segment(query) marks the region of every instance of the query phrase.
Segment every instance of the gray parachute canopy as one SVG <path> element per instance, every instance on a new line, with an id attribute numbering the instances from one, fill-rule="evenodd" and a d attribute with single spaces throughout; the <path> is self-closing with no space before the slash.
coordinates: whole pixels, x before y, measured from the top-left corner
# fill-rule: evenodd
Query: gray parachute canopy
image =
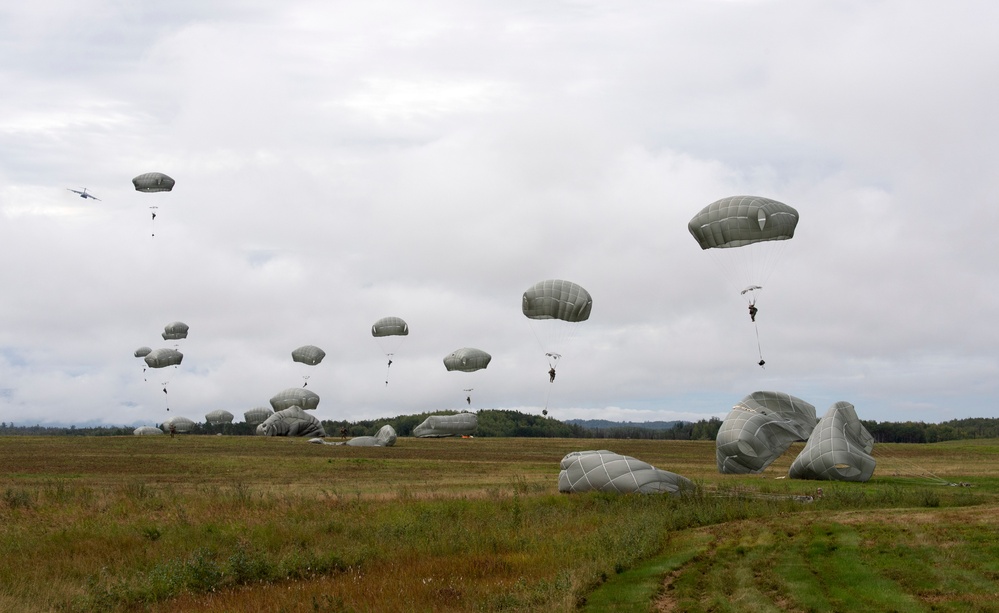
<path id="1" fill-rule="evenodd" d="M 273 414 L 273 410 L 265 407 L 255 407 L 257 408 L 252 408 L 244 412 L 244 419 L 247 424 L 254 425 L 262 424 L 265 420 Z"/>
<path id="2" fill-rule="evenodd" d="M 230 411 L 219 409 L 207 413 L 205 417 L 208 424 L 213 425 L 231 424 L 235 416 Z"/>
<path id="3" fill-rule="evenodd" d="M 413 436 L 421 438 L 436 438 L 469 435 L 473 434 L 477 426 L 477 416 L 472 413 L 462 413 L 454 415 L 444 415 L 430 416 L 413 430 Z"/>
<path id="4" fill-rule="evenodd" d="M 348 446 L 364 447 L 377 446 L 385 447 L 394 446 L 397 438 L 397 433 L 391 425 L 386 424 L 379 430 L 375 436 L 364 436 L 352 438 L 344 443 Z"/>
<path id="5" fill-rule="evenodd" d="M 169 432 L 171 424 L 173 425 L 177 433 L 186 433 L 191 431 L 195 427 L 195 422 L 188 418 L 180 416 L 175 416 L 167 420 L 161 424 L 161 429 L 165 432 Z"/>
<path id="6" fill-rule="evenodd" d="M 171 348 L 159 348 L 152 351 L 144 357 L 145 363 L 151 368 L 163 368 L 168 366 L 181 364 L 183 357 L 183 353 Z"/>
<path id="7" fill-rule="evenodd" d="M 522 313 L 530 319 L 556 319 L 573 323 L 585 321 L 589 318 L 592 306 L 592 299 L 588 291 L 576 283 L 558 279 L 540 281 L 524 292 L 522 299 Z"/>
<path id="8" fill-rule="evenodd" d="M 318 347 L 311 345 L 306 345 L 295 349 L 292 353 L 292 357 L 295 362 L 303 363 L 309 365 L 316 365 L 320 363 L 326 355 L 324 351 Z"/>
<path id="9" fill-rule="evenodd" d="M 133 435 L 138 436 L 164 435 L 164 433 L 161 429 L 151 426 L 142 426 L 137 428 L 133 431 Z"/>
<path id="10" fill-rule="evenodd" d="M 404 320 L 398 317 L 385 317 L 376 321 L 372 326 L 372 337 L 405 336 L 409 333 L 408 325 Z"/>
<path id="11" fill-rule="evenodd" d="M 703 209 L 689 221 L 688 228 L 702 249 L 717 248 L 732 248 L 765 241 L 786 240 L 792 238 L 798 221 L 798 212 L 790 206 L 768 198 L 741 195 L 724 198 L 714 202 Z"/>
<path id="12" fill-rule="evenodd" d="M 320 421 L 297 406 L 293 406 L 289 408 L 277 411 L 258 426 L 258 430 L 268 436 L 278 436 L 325 437 L 326 433 Z"/>
<path id="13" fill-rule="evenodd" d="M 175 340 L 187 338 L 189 329 L 188 325 L 180 321 L 176 321 L 166 325 L 162 334 L 163 340 Z"/>
<path id="14" fill-rule="evenodd" d="M 320 399 L 319 395 L 309 390 L 302 388 L 289 388 L 280 392 L 270 399 L 270 403 L 275 412 L 295 406 L 305 410 L 313 410 L 317 409 Z"/>
<path id="15" fill-rule="evenodd" d="M 472 372 L 486 368 L 491 360 L 491 355 L 479 349 L 471 348 L 462 348 L 454 351 L 444 358 L 443 361 L 447 371 L 453 371 Z"/>
<path id="16" fill-rule="evenodd" d="M 138 358 L 147 356 L 152 350 L 151 347 L 143 346 L 136 349 L 134 353 L 134 357 Z"/>
<path id="17" fill-rule="evenodd" d="M 871 478 L 877 464 L 871 454 L 874 444 L 874 438 L 861 423 L 852 404 L 841 401 L 834 404 L 819 421 L 803 449 L 790 467 L 789 477 L 799 479 L 830 480 L 865 482 Z"/>
<path id="18" fill-rule="evenodd" d="M 806 441 L 813 430 L 817 420 L 814 406 L 800 399 L 785 393 L 765 391 L 757 391 L 747 396 L 734 406 L 721 425 L 716 438 L 716 459 L 719 472 L 731 474 L 759 474 L 788 449 L 793 442 Z"/>
<path id="19" fill-rule="evenodd" d="M 666 493 L 677 495 L 696 489 L 694 484 L 687 478 L 671 472 L 658 469 L 640 460 L 605 450 L 570 452 L 561 461 L 558 482 L 559 491 L 565 493 L 592 491 L 624 493 Z"/>
<path id="20" fill-rule="evenodd" d="M 167 175 L 159 172 L 150 172 L 136 176 L 132 181 L 136 191 L 143 192 L 158 192 L 171 191 L 175 184 L 175 180 Z"/>

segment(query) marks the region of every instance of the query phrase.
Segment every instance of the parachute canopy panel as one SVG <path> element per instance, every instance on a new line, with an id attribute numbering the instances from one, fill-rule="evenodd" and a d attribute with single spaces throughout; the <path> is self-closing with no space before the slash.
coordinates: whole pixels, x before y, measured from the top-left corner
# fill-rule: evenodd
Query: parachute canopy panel
<path id="1" fill-rule="evenodd" d="M 582 322 L 589 318 L 592 306 L 592 298 L 588 291 L 576 283 L 558 279 L 553 279 L 539 282 L 524 292 L 522 299 L 522 310 L 524 315 L 530 319 L 555 319 L 571 322 Z"/>
<path id="2" fill-rule="evenodd" d="M 326 354 L 321 348 L 311 345 L 306 345 L 295 349 L 292 353 L 292 357 L 295 362 L 297 362 L 309 365 L 317 365 L 322 361 Z"/>
<path id="3" fill-rule="evenodd" d="M 477 427 L 477 416 L 472 413 L 461 413 L 454 415 L 444 415 L 430 416 L 413 430 L 413 436 L 421 438 L 438 438 L 472 435 Z"/>
<path id="4" fill-rule="evenodd" d="M 172 190 L 175 184 L 175 180 L 164 173 L 156 172 L 150 172 L 141 174 L 132 179 L 136 191 L 149 193 L 158 192 L 168 192 Z"/>
<path id="5" fill-rule="evenodd" d="M 491 360 L 491 355 L 479 349 L 471 348 L 461 348 L 451 353 L 443 359 L 447 371 L 453 371 L 472 372 L 486 368 Z"/>
<path id="6" fill-rule="evenodd" d="M 703 249 L 716 248 L 731 248 L 764 241 L 786 240 L 792 238 L 799 218 L 798 213 L 794 208 L 782 203 L 768 198 L 742 195 L 724 198 L 710 204 L 693 217 L 688 224 L 688 229 Z"/>
<path id="7" fill-rule="evenodd" d="M 385 317 L 375 322 L 372 326 L 372 337 L 403 336 L 409 335 L 408 324 L 402 319 L 398 317 Z"/>
<path id="8" fill-rule="evenodd" d="M 725 474 L 756 474 L 761 472 L 786 451 L 793 442 L 808 440 L 816 424 L 816 415 L 814 406 L 800 399 L 785 393 L 766 391 L 757 391 L 747 396 L 734 406 L 723 422 L 716 437 L 716 459 L 719 472 Z"/>
<path id="9" fill-rule="evenodd" d="M 667 471 L 658 469 L 633 457 L 621 455 L 607 450 L 570 452 L 561 461 L 558 482 L 559 491 L 563 493 L 594 491 L 620 493 L 664 493 L 679 495 L 686 491 L 693 491 L 696 486 L 686 477 Z"/>
<path id="10" fill-rule="evenodd" d="M 296 406 L 304 410 L 313 410 L 317 409 L 320 399 L 319 395 L 309 390 L 302 388 L 289 388 L 280 392 L 270 399 L 270 403 L 275 412 Z"/>
<path id="11" fill-rule="evenodd" d="M 161 348 L 153 350 L 144 357 L 145 363 L 151 368 L 163 368 L 169 366 L 173 366 L 181 364 L 183 357 L 183 353 L 171 348 Z"/>
<path id="12" fill-rule="evenodd" d="M 876 466 L 876 461 L 871 454 L 874 444 L 874 438 L 861 423 L 852 404 L 843 400 L 834 404 L 819 421 L 803 449 L 790 467 L 789 477 L 799 479 L 830 480 L 865 482 L 871 478 Z"/>

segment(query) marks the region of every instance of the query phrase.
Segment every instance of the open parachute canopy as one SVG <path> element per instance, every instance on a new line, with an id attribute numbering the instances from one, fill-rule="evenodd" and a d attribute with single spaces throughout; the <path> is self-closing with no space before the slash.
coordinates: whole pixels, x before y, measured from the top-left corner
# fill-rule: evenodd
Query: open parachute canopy
<path id="1" fill-rule="evenodd" d="M 320 363 L 326 355 L 324 351 L 318 347 L 311 345 L 305 345 L 294 350 L 291 355 L 294 361 L 308 365 L 316 365 Z"/>
<path id="2" fill-rule="evenodd" d="M 143 358 L 149 354 L 152 350 L 151 347 L 143 346 L 136 349 L 134 353 L 134 357 L 139 358 Z"/>
<path id="3" fill-rule="evenodd" d="M 156 192 L 168 192 L 172 190 L 175 184 L 175 180 L 164 173 L 156 172 L 148 172 L 134 177 L 132 181 L 136 191 L 149 193 Z"/>
<path id="4" fill-rule="evenodd" d="M 537 320 L 555 319 L 573 323 L 585 321 L 589 318 L 592 306 L 592 298 L 587 290 L 573 282 L 557 279 L 539 281 L 523 293 L 522 301 L 522 311 L 527 318 Z"/>
<path id="5" fill-rule="evenodd" d="M 703 249 L 716 248 L 733 248 L 761 242 L 787 240 L 792 238 L 798 221 L 798 212 L 790 206 L 768 198 L 742 195 L 723 198 L 708 205 L 692 218 L 688 224 L 688 229 Z"/>
<path id="6" fill-rule="evenodd" d="M 321 399 L 319 395 L 309 390 L 302 388 L 288 388 L 280 392 L 270 399 L 270 403 L 274 411 L 277 412 L 295 406 L 299 407 L 304 410 L 316 410 Z"/>
<path id="7" fill-rule="evenodd" d="M 408 325 L 404 320 L 398 317 L 385 317 L 376 321 L 372 326 L 372 337 L 403 336 L 408 335 L 409 330 Z"/>
<path id="8" fill-rule="evenodd" d="M 165 340 L 175 340 L 188 338 L 189 326 L 183 322 L 177 321 L 166 325 L 162 334 L 162 338 Z"/>
<path id="9" fill-rule="evenodd" d="M 152 351 L 144 357 L 145 363 L 151 368 L 163 368 L 169 366 L 181 364 L 183 357 L 183 353 L 171 348 L 159 348 Z"/>
<path id="10" fill-rule="evenodd" d="M 471 348 L 462 348 L 454 351 L 444 358 L 443 361 L 447 371 L 453 371 L 472 372 L 486 368 L 491 360 L 491 355 L 479 349 Z"/>

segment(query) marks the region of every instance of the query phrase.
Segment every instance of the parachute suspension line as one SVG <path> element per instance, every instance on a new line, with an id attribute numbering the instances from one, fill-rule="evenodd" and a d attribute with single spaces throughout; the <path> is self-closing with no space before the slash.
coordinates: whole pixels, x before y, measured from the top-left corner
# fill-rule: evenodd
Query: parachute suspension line
<path id="1" fill-rule="evenodd" d="M 164 398 L 166 409 L 166 411 L 170 412 L 169 404 L 169 400 L 167 387 L 166 387 L 169 381 L 162 382 L 163 387 L 162 390 L 164 394 Z"/>
<path id="2" fill-rule="evenodd" d="M 303 388 L 308 386 L 308 380 L 310 377 L 310 375 L 302 375 L 303 381 L 304 381 L 303 386 Z"/>
<path id="3" fill-rule="evenodd" d="M 152 232 L 151 236 L 155 237 L 155 220 L 157 215 L 156 211 L 158 207 L 154 205 L 149 207 L 151 214 Z"/>
<path id="4" fill-rule="evenodd" d="M 756 333 L 756 337 L 758 349 L 760 360 L 758 364 L 762 367 L 765 367 L 765 360 L 763 359 L 760 339 L 759 335 L 758 324 L 754 322 L 754 326 Z"/>
<path id="5" fill-rule="evenodd" d="M 885 451 L 883 445 L 875 444 L 874 448 L 871 455 L 879 459 L 885 459 L 898 466 L 893 472 L 897 475 L 922 481 L 928 481 L 937 485 L 956 485 L 938 476 L 913 462 L 895 454 Z"/>

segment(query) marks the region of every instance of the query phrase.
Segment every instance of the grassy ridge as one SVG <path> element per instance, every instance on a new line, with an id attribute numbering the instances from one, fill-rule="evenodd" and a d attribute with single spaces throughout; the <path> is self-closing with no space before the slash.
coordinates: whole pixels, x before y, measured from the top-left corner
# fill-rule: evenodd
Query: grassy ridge
<path id="1" fill-rule="evenodd" d="M 594 609 L 647 610 L 654 601 L 667 610 L 838 610 L 842 603 L 861 603 L 864 610 L 894 610 L 873 596 L 854 601 L 836 592 L 836 586 L 861 584 L 851 573 L 858 561 L 884 579 L 870 593 L 898 593 L 893 602 L 966 604 L 996 588 L 995 524 L 976 525 L 966 513 L 996 517 L 998 441 L 881 446 L 876 477 L 867 485 L 780 480 L 795 453 L 794 448 L 761 476 L 717 475 L 712 442 L 601 440 L 601 446 L 685 475 L 701 485 L 697 496 L 684 500 L 658 496 L 558 495 L 558 460 L 588 442 L 570 439 L 400 439 L 392 449 L 312 446 L 299 439 L 232 437 L 0 437 L 0 492 L 0 610 L 37 611 L 275 611 L 572 610 L 584 605 Z M 897 559 L 914 568 L 936 541 L 970 562 L 958 564 L 940 552 L 940 575 L 927 593 L 925 573 L 905 573 L 886 561 Z M 935 518 L 933 535 L 889 530 L 881 517 L 916 515 Z M 927 474 L 975 487 L 940 487 Z M 821 484 L 824 497 L 803 503 Z"/>

